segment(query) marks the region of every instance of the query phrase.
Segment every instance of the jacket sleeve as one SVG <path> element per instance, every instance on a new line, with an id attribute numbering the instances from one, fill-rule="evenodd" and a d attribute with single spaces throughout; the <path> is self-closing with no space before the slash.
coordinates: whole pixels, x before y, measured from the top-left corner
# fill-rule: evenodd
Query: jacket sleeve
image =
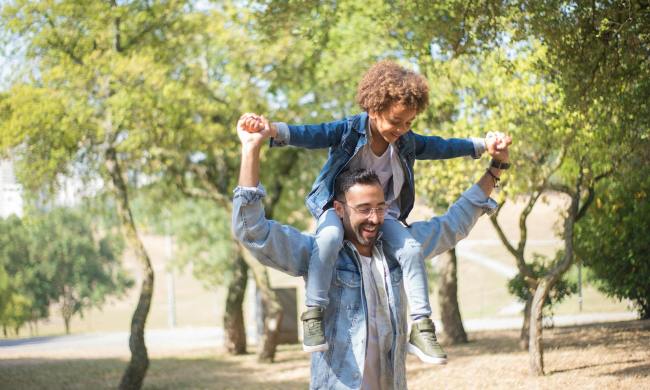
<path id="1" fill-rule="evenodd" d="M 421 160 L 429 160 L 448 159 L 457 157 L 470 156 L 478 160 L 485 150 L 485 143 L 483 139 L 477 138 L 467 138 L 469 139 L 453 138 L 445 139 L 438 136 L 425 136 L 414 133 L 415 145 L 415 158 Z"/>
<path id="2" fill-rule="evenodd" d="M 270 147 L 290 145 L 300 147 L 313 149 L 330 147 L 340 142 L 346 125 L 346 120 L 318 124 L 296 125 L 290 125 L 280 122 L 275 123 L 278 130 L 277 136 L 270 141 Z"/>
<path id="3" fill-rule="evenodd" d="M 232 222 L 233 235 L 243 244 L 260 263 L 282 271 L 293 276 L 303 276 L 307 274 L 308 265 L 314 241 L 311 235 L 303 234 L 293 227 L 280 224 L 275 221 L 266 219 L 261 199 L 266 195 L 262 186 L 255 188 L 237 187 L 234 192 Z"/>
<path id="4" fill-rule="evenodd" d="M 471 188 L 464 192 L 461 196 L 448 210 L 444 215 L 434 217 L 427 221 L 413 223 L 409 228 L 411 234 L 417 241 L 421 243 L 424 257 L 427 258 L 438 255 L 452 248 L 461 240 L 467 236 L 479 218 L 485 213 L 490 214 L 494 213 L 497 205 L 495 201 L 485 195 L 478 185 L 474 184 Z"/>

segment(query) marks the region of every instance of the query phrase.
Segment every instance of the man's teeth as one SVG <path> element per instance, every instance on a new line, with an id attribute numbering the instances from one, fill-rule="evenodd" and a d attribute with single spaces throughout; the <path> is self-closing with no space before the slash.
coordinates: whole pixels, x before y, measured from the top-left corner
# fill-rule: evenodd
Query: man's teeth
<path id="1" fill-rule="evenodd" d="M 368 231 L 372 231 L 371 232 L 376 230 L 377 227 L 375 226 L 369 227 L 367 226 L 363 228 Z"/>

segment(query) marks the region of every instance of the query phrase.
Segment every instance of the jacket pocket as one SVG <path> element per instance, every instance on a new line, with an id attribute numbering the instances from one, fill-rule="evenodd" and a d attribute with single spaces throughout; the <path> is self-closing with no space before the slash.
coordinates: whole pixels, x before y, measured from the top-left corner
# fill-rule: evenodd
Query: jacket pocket
<path id="1" fill-rule="evenodd" d="M 355 270 L 336 268 L 336 280 L 338 285 L 352 288 L 356 288 L 360 287 L 361 283 L 361 275 Z"/>

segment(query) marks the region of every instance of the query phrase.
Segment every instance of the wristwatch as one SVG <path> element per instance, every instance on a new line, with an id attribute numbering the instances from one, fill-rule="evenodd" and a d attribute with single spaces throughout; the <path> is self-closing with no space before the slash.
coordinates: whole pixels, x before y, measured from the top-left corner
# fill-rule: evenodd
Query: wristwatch
<path id="1" fill-rule="evenodd" d="M 502 170 L 507 170 L 510 166 L 511 165 L 510 163 L 502 162 L 492 159 L 490 163 L 490 167 L 491 167 Z"/>

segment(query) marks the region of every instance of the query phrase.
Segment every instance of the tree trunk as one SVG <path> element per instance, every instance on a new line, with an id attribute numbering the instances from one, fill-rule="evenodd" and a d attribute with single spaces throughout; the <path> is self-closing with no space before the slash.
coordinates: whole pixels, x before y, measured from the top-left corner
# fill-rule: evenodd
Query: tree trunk
<path id="1" fill-rule="evenodd" d="M 532 300 L 530 321 L 529 346 L 529 360 L 531 373 L 541 376 L 544 375 L 543 348 L 542 339 L 542 314 L 543 305 L 547 297 L 549 291 L 551 287 L 547 280 L 541 279 L 536 289 Z"/>
<path id="2" fill-rule="evenodd" d="M 441 320 L 443 324 L 443 340 L 450 344 L 459 344 L 468 342 L 467 336 L 464 329 L 458 303 L 457 290 L 457 259 L 455 247 L 449 251 L 447 256 L 443 256 L 439 261 L 439 287 L 438 289 Z"/>
<path id="3" fill-rule="evenodd" d="M 263 305 L 265 306 L 266 312 L 264 319 L 263 333 L 258 343 L 258 362 L 273 362 L 277 347 L 277 342 L 281 324 L 283 313 L 277 296 L 271 287 L 266 267 L 260 263 L 244 248 L 240 245 L 241 251 L 244 259 L 252 271 L 255 279 L 256 285 L 261 295 Z"/>
<path id="4" fill-rule="evenodd" d="M 72 301 L 72 296 L 71 292 L 69 288 L 64 287 L 62 295 L 61 313 L 64 321 L 65 330 L 66 334 L 70 334 L 70 321 L 73 314 L 73 308 L 74 304 Z"/>
<path id="5" fill-rule="evenodd" d="M 521 349 L 525 350 L 529 349 L 530 325 L 531 315 L 531 310 L 533 297 L 531 295 L 526 301 L 525 306 L 523 312 L 523 324 L 520 335 L 520 345 Z"/>
<path id="6" fill-rule="evenodd" d="M 70 333 L 70 316 L 67 316 L 67 315 L 63 317 L 64 321 L 65 331 L 68 336 Z"/>
<path id="7" fill-rule="evenodd" d="M 241 256 L 242 255 L 238 255 L 233 265 L 233 278 L 229 283 L 224 316 L 225 339 L 224 340 L 225 346 L 228 352 L 235 355 L 245 354 L 247 349 L 245 325 L 242 306 L 247 285 L 248 274 L 248 267 Z"/>
<path id="8" fill-rule="evenodd" d="M 130 208 L 126 184 L 122 176 L 122 172 L 118 162 L 115 149 L 109 148 L 106 153 L 106 167 L 110 175 L 115 194 L 117 211 L 121 224 L 121 228 L 129 247 L 134 251 L 135 257 L 141 265 L 142 279 L 140 293 L 137 305 L 132 317 L 129 342 L 131 357 L 130 361 L 123 375 L 119 386 L 120 390 L 129 389 L 141 389 L 149 364 L 149 359 L 144 336 L 145 326 L 151 304 L 154 282 L 154 273 L 151 262 L 142 242 L 139 238 Z"/>

